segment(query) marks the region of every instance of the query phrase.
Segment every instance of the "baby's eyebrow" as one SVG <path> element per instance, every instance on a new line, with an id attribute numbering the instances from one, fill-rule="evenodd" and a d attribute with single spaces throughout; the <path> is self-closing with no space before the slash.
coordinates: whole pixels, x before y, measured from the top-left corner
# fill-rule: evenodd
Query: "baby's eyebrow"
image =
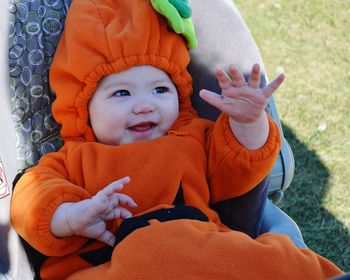
<path id="1" fill-rule="evenodd" d="M 163 79 L 159 79 L 151 81 L 151 82 L 148 84 L 152 86 L 160 84 L 172 84 L 172 83 L 169 79 L 165 79 L 165 78 Z"/>
<path id="2" fill-rule="evenodd" d="M 104 90 L 115 90 L 116 88 L 121 89 L 126 88 L 135 87 L 135 84 L 132 82 L 113 82 L 109 84 L 104 87 Z"/>

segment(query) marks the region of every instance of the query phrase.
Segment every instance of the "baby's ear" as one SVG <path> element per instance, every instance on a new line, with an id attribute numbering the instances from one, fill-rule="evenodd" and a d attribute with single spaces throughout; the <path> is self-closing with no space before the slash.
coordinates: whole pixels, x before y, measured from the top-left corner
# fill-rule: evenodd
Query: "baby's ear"
<path id="1" fill-rule="evenodd" d="M 240 14 L 235 6 L 233 1 L 214 0 L 191 0 L 190 5 L 192 9 L 192 18 L 196 31 L 198 42 L 198 47 L 190 50 L 191 62 L 188 69 L 193 78 L 193 92 L 192 103 L 200 116 L 214 120 L 219 115 L 219 111 L 214 107 L 207 103 L 198 96 L 201 89 L 207 89 L 220 94 L 221 91 L 214 73 L 219 68 L 227 71 L 229 65 L 233 64 L 239 68 L 245 76 L 249 75 L 252 65 L 256 63 L 263 65 L 262 60 L 255 42 L 250 33 Z M 265 79 L 262 77 L 264 84 Z"/>

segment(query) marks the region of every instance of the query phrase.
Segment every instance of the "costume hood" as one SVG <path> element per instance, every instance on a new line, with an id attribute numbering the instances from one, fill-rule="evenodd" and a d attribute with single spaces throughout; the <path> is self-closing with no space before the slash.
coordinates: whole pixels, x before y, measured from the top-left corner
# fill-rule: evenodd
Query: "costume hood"
<path id="1" fill-rule="evenodd" d="M 170 28 L 165 17 L 158 13 L 152 6 L 150 0 L 74 0 L 69 10 L 65 23 L 65 29 L 61 36 L 50 71 L 50 84 L 56 95 L 52 110 L 56 121 L 62 125 L 61 136 L 66 140 L 76 140 L 97 141 L 89 124 L 88 103 L 97 86 L 100 79 L 104 76 L 125 70 L 133 66 L 144 65 L 150 65 L 161 69 L 167 73 L 177 88 L 179 96 L 180 111 L 179 118 L 174 126 L 176 128 L 196 115 L 189 98 L 192 92 L 192 79 L 186 69 L 190 60 L 189 53 L 184 39 Z M 162 0 L 161 4 L 166 3 L 170 5 L 167 0 Z"/>

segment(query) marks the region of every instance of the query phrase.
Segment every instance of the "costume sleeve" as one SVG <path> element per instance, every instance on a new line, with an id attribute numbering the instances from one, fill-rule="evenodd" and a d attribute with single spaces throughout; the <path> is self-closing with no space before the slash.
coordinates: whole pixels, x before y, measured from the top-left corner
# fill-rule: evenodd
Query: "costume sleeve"
<path id="1" fill-rule="evenodd" d="M 249 150 L 240 144 L 232 132 L 229 123 L 229 117 L 225 114 L 221 114 L 216 123 L 208 142 L 208 177 L 211 194 L 211 203 L 215 203 L 241 195 L 253 189 L 263 178 L 267 176 L 272 169 L 281 147 L 281 143 L 278 126 L 271 117 L 268 117 L 269 125 L 269 134 L 266 143 L 258 150 Z"/>
<path id="2" fill-rule="evenodd" d="M 65 145 L 59 152 L 51 153 L 42 157 L 37 166 L 28 169 L 20 179 L 16 185 L 11 202 L 11 222 L 18 234 L 37 250 L 47 256 L 62 256 L 74 252 L 87 242 L 87 238 L 75 236 L 64 238 L 57 238 L 51 234 L 50 227 L 50 223 L 53 215 L 57 207 L 63 203 L 68 202 L 76 202 L 90 197 L 89 193 L 81 187 L 70 183 L 68 179 L 67 166 L 67 160 L 69 153 L 69 149 Z"/>

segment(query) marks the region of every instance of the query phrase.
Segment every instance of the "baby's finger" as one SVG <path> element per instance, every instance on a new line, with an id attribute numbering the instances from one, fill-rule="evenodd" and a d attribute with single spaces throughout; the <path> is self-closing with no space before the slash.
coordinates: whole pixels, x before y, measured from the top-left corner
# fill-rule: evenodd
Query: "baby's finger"
<path id="1" fill-rule="evenodd" d="M 281 74 L 277 77 L 270 83 L 265 87 L 264 87 L 262 91 L 263 93 L 266 97 L 270 97 L 279 87 L 283 82 L 285 78 L 284 74 Z"/>
<path id="2" fill-rule="evenodd" d="M 121 190 L 124 186 L 124 184 L 126 184 L 130 182 L 130 177 L 127 176 L 115 181 L 106 186 L 101 192 L 104 192 L 102 193 L 109 196 L 116 192 Z"/>
<path id="3" fill-rule="evenodd" d="M 220 69 L 218 69 L 215 74 L 218 81 L 220 87 L 223 91 L 226 90 L 232 86 L 232 82 L 230 78 L 229 78 L 225 72 Z"/>
<path id="4" fill-rule="evenodd" d="M 200 97 L 210 104 L 222 111 L 222 104 L 223 96 L 220 95 L 208 90 L 201 90 L 199 93 Z"/>
<path id="5" fill-rule="evenodd" d="M 125 194 L 117 193 L 115 193 L 112 198 L 115 203 L 114 207 L 118 206 L 119 205 L 127 205 L 133 208 L 137 207 L 137 205 L 135 201 L 129 196 Z"/>
<path id="6" fill-rule="evenodd" d="M 115 219 L 122 218 L 126 219 L 132 217 L 132 213 L 126 209 L 121 207 L 118 207 L 114 209 L 114 214 Z"/>
<path id="7" fill-rule="evenodd" d="M 112 183 L 120 184 L 123 185 L 129 183 L 131 179 L 130 178 L 129 176 L 126 176 L 122 178 Z"/>
<path id="8" fill-rule="evenodd" d="M 235 85 L 237 87 L 241 87 L 245 85 L 246 84 L 245 79 L 243 75 L 240 70 L 236 67 L 234 66 L 230 66 L 229 69 L 229 73 L 230 73 L 233 85 Z"/>
<path id="9" fill-rule="evenodd" d="M 259 64 L 254 64 L 251 71 L 248 82 L 248 85 L 252 87 L 257 88 L 260 86 L 260 81 L 261 77 L 260 72 L 260 68 Z"/>
<path id="10" fill-rule="evenodd" d="M 115 243 L 115 237 L 113 233 L 109 231 L 106 230 L 102 235 L 96 238 L 96 239 L 101 241 L 113 247 Z"/>

